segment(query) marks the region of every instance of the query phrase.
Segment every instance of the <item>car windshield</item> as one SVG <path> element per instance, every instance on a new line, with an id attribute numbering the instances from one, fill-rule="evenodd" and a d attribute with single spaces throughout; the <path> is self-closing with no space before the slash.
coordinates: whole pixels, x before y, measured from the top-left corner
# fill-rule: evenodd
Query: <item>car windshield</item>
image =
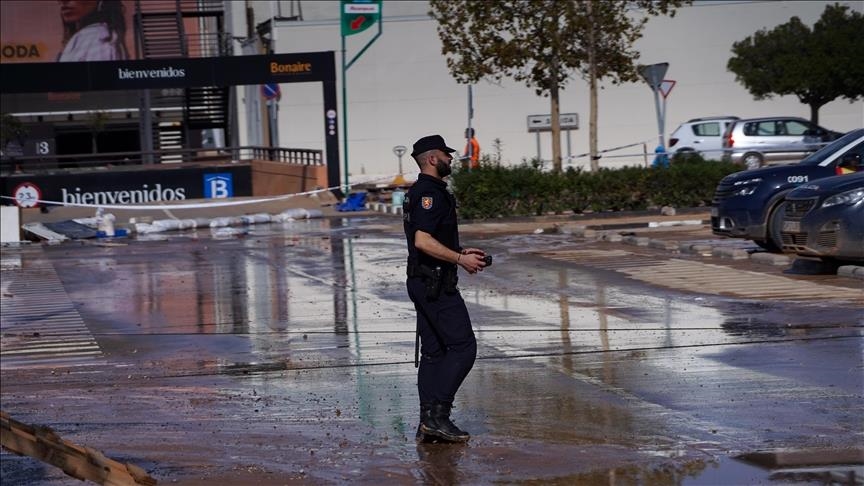
<path id="1" fill-rule="evenodd" d="M 798 165 L 820 165 L 824 162 L 832 160 L 853 146 L 855 142 L 858 142 L 864 139 L 864 129 L 858 129 L 850 132 L 800 161 Z"/>

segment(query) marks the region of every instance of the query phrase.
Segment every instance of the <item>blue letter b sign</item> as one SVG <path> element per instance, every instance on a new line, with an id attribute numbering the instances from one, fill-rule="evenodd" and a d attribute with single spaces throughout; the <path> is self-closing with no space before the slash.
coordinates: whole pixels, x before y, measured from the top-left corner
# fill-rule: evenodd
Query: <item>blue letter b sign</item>
<path id="1" fill-rule="evenodd" d="M 228 198 L 233 196 L 233 192 L 232 173 L 218 173 L 214 174 L 204 174 L 204 198 Z"/>

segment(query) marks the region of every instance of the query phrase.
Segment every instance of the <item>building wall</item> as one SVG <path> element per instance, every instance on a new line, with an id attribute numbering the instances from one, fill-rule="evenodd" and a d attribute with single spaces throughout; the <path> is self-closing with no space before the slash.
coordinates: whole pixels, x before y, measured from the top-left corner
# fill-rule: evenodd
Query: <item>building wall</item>
<path id="1" fill-rule="evenodd" d="M 453 147 L 463 148 L 463 132 L 467 122 L 467 87 L 456 83 L 449 74 L 434 21 L 427 16 L 428 1 L 384 2 L 383 34 L 347 72 L 349 172 L 355 179 L 376 174 L 391 176 L 397 172 L 398 160 L 391 150 L 396 145 L 410 146 L 417 138 L 430 133 L 441 133 Z M 756 116 L 789 115 L 809 118 L 809 108 L 790 96 L 756 102 L 726 69 L 732 44 L 764 28 L 770 29 L 796 15 L 811 26 L 825 9 L 826 1 L 711 1 L 697 0 L 694 5 L 680 9 L 674 18 L 661 17 L 650 19 L 637 46 L 643 64 L 670 63 L 666 78 L 677 82 L 667 100 L 666 137 L 682 122 L 694 117 L 718 115 Z M 533 89 L 506 80 L 499 85 L 482 81 L 474 86 L 474 124 L 482 151 L 491 154 L 493 139 L 501 139 L 503 163 L 515 164 L 537 155 L 536 135 L 527 133 L 526 116 L 550 113 L 549 99 L 535 95 Z M 600 150 L 643 142 L 650 152 L 657 143 L 658 132 L 652 92 L 645 83 L 631 83 L 619 86 L 606 82 L 599 94 L 598 142 Z M 276 53 L 334 50 L 340 63 L 339 1 L 302 1 L 303 22 L 279 22 L 276 31 Z M 324 135 L 319 122 L 322 106 L 320 86 L 315 83 L 282 85 L 279 134 L 281 146 L 324 149 Z M 581 128 L 571 133 L 571 153 L 578 156 L 588 151 L 588 86 L 582 79 L 574 76 L 561 95 L 561 113 L 578 112 Z M 837 100 L 820 109 L 820 125 L 843 132 L 864 125 L 864 101 Z M 643 164 L 642 146 L 611 152 L 601 160 L 601 168 Z M 258 24 L 279 10 L 276 1 L 250 1 Z M 347 39 L 349 60 L 375 35 L 372 29 Z M 233 7 L 232 28 L 235 35 L 246 30 L 242 2 L 225 2 Z M 541 133 L 541 157 L 551 159 L 551 135 Z M 413 161 L 406 155 L 402 163 L 407 176 L 417 172 Z M 861 12 L 864 8 L 863 2 L 839 2 Z M 575 159 L 575 166 L 588 167 L 585 156 Z M 285 16 L 291 2 L 283 0 L 280 5 Z M 567 136 L 562 137 L 562 153 L 567 154 Z"/>

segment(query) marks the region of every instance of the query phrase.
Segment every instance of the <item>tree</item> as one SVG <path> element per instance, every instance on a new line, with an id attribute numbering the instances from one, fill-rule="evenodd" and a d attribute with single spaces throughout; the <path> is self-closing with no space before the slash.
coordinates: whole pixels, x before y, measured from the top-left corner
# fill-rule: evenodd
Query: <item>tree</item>
<path id="1" fill-rule="evenodd" d="M 592 171 L 597 169 L 597 113 L 596 98 L 597 80 L 609 77 L 614 84 L 638 80 L 636 62 L 639 55 L 631 46 L 639 38 L 649 15 L 674 14 L 675 9 L 690 0 L 570 0 L 527 0 L 469 1 L 431 0 L 431 15 L 438 23 L 438 31 L 451 75 L 461 83 L 474 83 L 482 79 L 497 81 L 509 77 L 535 89 L 537 94 L 550 98 L 552 129 L 552 149 L 554 170 L 560 171 L 562 167 L 560 143 L 559 94 L 575 72 L 589 82 L 591 94 L 589 133 Z"/>
<path id="2" fill-rule="evenodd" d="M 851 102 L 864 95 L 864 62 L 860 59 L 864 48 L 864 15 L 850 10 L 848 6 L 827 5 L 811 31 L 797 16 L 771 30 L 763 29 L 741 41 L 733 43 L 732 50 L 734 56 L 728 60 L 727 69 L 736 75 L 736 81 L 744 85 L 756 100 L 769 99 L 775 95 L 796 95 L 802 104 L 810 106 L 810 119 L 814 124 L 819 124 L 819 108 L 838 98 L 847 98 Z"/>

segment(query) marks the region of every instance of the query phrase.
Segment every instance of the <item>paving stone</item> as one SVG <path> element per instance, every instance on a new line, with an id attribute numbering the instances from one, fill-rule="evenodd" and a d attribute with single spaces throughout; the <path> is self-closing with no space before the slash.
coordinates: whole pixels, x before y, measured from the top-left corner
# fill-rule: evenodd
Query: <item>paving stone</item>
<path id="1" fill-rule="evenodd" d="M 648 243 L 648 247 L 655 248 L 665 250 L 678 250 L 679 244 L 677 241 L 669 240 L 654 239 L 650 239 Z"/>
<path id="2" fill-rule="evenodd" d="M 722 247 L 720 248 L 714 248 L 712 251 L 712 255 L 716 257 L 727 258 L 736 259 L 734 260 L 743 259 L 748 259 L 750 256 L 748 251 L 743 249 L 737 248 L 726 248 Z"/>
<path id="3" fill-rule="evenodd" d="M 704 254 L 711 255 L 713 247 L 709 245 L 703 244 L 696 244 L 684 242 L 679 245 L 679 249 L 682 253 L 695 254 Z"/>
<path id="4" fill-rule="evenodd" d="M 627 236 L 622 239 L 622 243 L 638 246 L 648 246 L 650 239 L 647 237 Z"/>
<path id="5" fill-rule="evenodd" d="M 838 266 L 837 275 L 840 276 L 855 278 L 860 280 L 864 280 L 864 266 L 848 265 L 843 265 L 839 267 Z"/>
<path id="6" fill-rule="evenodd" d="M 755 253 L 750 256 L 751 260 L 757 263 L 760 263 L 774 265 L 787 265 L 791 264 L 792 259 L 787 255 L 759 252 L 761 253 Z"/>

